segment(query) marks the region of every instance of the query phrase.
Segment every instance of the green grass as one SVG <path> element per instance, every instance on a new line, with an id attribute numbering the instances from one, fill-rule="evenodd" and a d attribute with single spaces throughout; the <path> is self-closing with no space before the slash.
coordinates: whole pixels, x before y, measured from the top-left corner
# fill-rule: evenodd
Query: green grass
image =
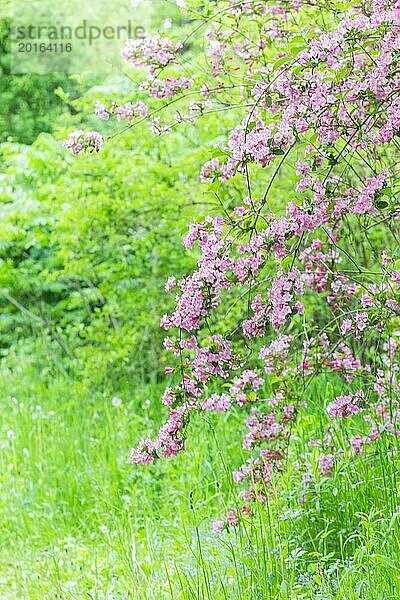
<path id="1" fill-rule="evenodd" d="M 381 447 L 373 456 L 350 463 L 343 462 L 331 479 L 321 479 L 303 506 L 298 505 L 299 487 L 292 463 L 282 477 L 276 493 L 245 528 L 220 535 L 211 531 L 211 521 L 226 510 L 225 502 L 235 503 L 225 461 L 241 462 L 239 416 L 199 419 L 194 424 L 186 455 L 145 468 L 131 466 L 128 451 L 144 432 L 156 430 L 161 420 L 159 397 L 161 389 L 155 385 L 112 388 L 98 393 L 86 385 L 39 368 L 25 358 L 22 364 L 11 360 L 12 367 L 2 367 L 0 451 L 0 598 L 9 599 L 211 599 L 369 599 L 400 598 L 399 501 L 396 486 L 397 456 Z M 122 406 L 113 406 L 112 399 L 115 394 L 122 399 Z"/>

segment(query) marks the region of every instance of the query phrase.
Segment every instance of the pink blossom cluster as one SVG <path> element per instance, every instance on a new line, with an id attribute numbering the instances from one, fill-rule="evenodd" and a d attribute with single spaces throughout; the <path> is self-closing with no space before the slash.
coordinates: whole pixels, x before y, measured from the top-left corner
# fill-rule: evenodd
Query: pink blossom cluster
<path id="1" fill-rule="evenodd" d="M 147 67 L 152 75 L 158 68 L 163 68 L 176 61 L 176 53 L 182 49 L 182 42 L 173 43 L 170 39 L 159 34 L 155 34 L 151 37 L 147 37 L 138 39 L 128 39 L 124 47 L 121 51 L 121 55 L 124 60 L 137 68 Z"/>
<path id="2" fill-rule="evenodd" d="M 162 320 L 163 327 L 190 331 L 196 340 L 211 316 L 219 309 L 224 295 L 240 289 L 253 291 L 241 329 L 247 337 L 270 338 L 255 357 L 272 383 L 259 376 L 259 368 L 251 367 L 243 356 L 222 358 L 219 370 L 211 353 L 211 365 L 198 354 L 183 360 L 183 366 L 196 381 L 230 377 L 233 368 L 241 370 L 226 393 L 215 393 L 198 399 L 201 409 L 224 413 L 234 405 L 251 406 L 251 415 L 244 418 L 248 430 L 242 444 L 252 457 L 234 473 L 235 483 L 248 485 L 243 492 L 244 508 L 254 501 L 265 502 L 275 472 L 279 472 L 288 453 L 292 429 L 305 403 L 303 393 L 308 381 L 322 372 L 334 372 L 349 386 L 355 379 L 359 388 L 334 397 L 326 406 L 329 417 L 350 420 L 360 414 L 369 429 L 364 436 L 353 435 L 349 446 L 357 453 L 384 434 L 398 434 L 398 412 L 386 408 L 389 401 L 393 406 L 394 374 L 398 368 L 398 344 L 391 342 L 387 347 L 390 369 L 379 369 L 357 356 L 352 341 L 362 341 L 391 324 L 389 313 L 374 314 L 378 303 L 400 315 L 392 289 L 400 280 L 397 270 L 382 276 L 381 284 L 373 283 L 360 267 L 353 265 L 351 253 L 344 252 L 346 219 L 366 217 L 372 224 L 380 218 L 382 199 L 393 175 L 386 167 L 358 180 L 334 173 L 336 164 L 346 164 L 335 144 L 341 140 L 350 153 L 373 151 L 393 141 L 388 133 L 400 115 L 391 87 L 398 80 L 394 70 L 399 40 L 390 28 L 394 13 L 383 4 L 367 15 L 356 12 L 341 19 L 337 29 L 311 38 L 297 54 L 295 61 L 288 57 L 275 70 L 260 68 L 263 78 L 249 91 L 249 114 L 231 131 L 226 148 L 226 161 L 214 157 L 203 166 L 200 177 L 204 181 L 219 178 L 224 181 L 239 173 L 245 175 L 249 162 L 264 168 L 281 161 L 291 147 L 315 134 L 296 164 L 299 180 L 296 199 L 288 198 L 284 215 L 263 211 L 265 200 L 246 199 L 227 217 L 209 217 L 203 222 L 191 224 L 184 242 L 188 249 L 197 244 L 201 252 L 197 269 L 189 276 L 167 286 L 178 290 L 176 311 Z M 232 39 L 225 29 L 209 31 L 212 76 L 234 70 L 235 58 L 242 58 L 247 70 L 257 65 L 257 45 L 236 44 L 231 50 Z M 319 455 L 317 471 L 329 478 L 342 451 L 330 440 Z M 376 48 L 376 30 L 380 36 L 379 54 L 372 67 L 368 54 L 349 46 L 350 31 L 360 43 L 372 36 Z M 306 339 L 302 338 L 302 325 L 296 335 L 286 333 L 287 327 L 305 322 Z M 216 523 L 218 531 L 236 522 L 237 514 Z M 273 383 L 273 397 L 261 400 L 260 390 Z M 232 232 L 250 231 L 247 241 L 235 242 Z M 316 317 L 308 307 L 322 304 L 326 307 Z M 287 12 L 278 5 L 274 16 L 288 19 Z M 273 261 L 275 276 L 262 279 Z M 325 67 L 315 73 L 315 60 Z M 367 396 L 361 383 L 374 391 Z M 289 266 L 281 266 L 291 256 Z M 340 70 L 341 78 L 331 77 Z M 257 227 L 262 215 L 263 228 Z"/>
<path id="3" fill-rule="evenodd" d="M 326 377 L 333 382 L 326 392 L 326 430 L 319 441 L 311 441 L 302 469 L 309 487 L 316 476 L 331 477 L 342 455 L 360 454 L 385 436 L 390 440 L 400 435 L 400 345 L 399 340 L 400 288 L 396 226 L 400 211 L 398 201 L 398 176 L 394 158 L 400 130 L 400 8 L 393 0 L 355 1 L 344 14 L 334 11 L 325 19 L 328 8 L 298 1 L 274 0 L 270 2 L 223 0 L 205 36 L 210 69 L 195 97 L 197 77 L 158 76 L 165 67 L 177 68 L 177 53 L 185 49 L 162 36 L 127 42 L 122 57 L 137 68 L 145 67 L 150 74 L 143 86 L 154 97 L 184 101 L 189 86 L 191 97 L 186 114 L 174 112 L 174 126 L 202 117 L 208 110 L 231 107 L 236 120 L 221 148 L 201 167 L 200 180 L 206 182 L 220 181 L 237 194 L 230 204 L 190 225 L 183 244 L 198 259 L 191 273 L 177 279 L 171 274 L 165 288 L 176 296 L 173 310 L 161 319 L 162 327 L 169 332 L 163 343 L 175 362 L 165 370 L 177 383 L 167 387 L 162 400 L 170 414 L 155 440 L 144 439 L 132 453 L 133 462 L 145 463 L 183 451 L 192 411 L 243 411 L 246 430 L 242 447 L 248 459 L 233 471 L 234 482 L 241 486 L 243 504 L 213 525 L 217 531 L 239 524 L 239 516 L 248 516 L 252 502 L 266 503 L 275 475 L 282 470 L 296 440 L 292 434 L 306 412 L 312 380 Z M 97 113 L 105 119 L 118 111 L 99 103 Z M 340 426 L 348 433 L 347 447 L 332 434 Z M 68 144 L 71 149 L 82 144 L 84 132 L 77 132 Z M 171 129 L 153 118 L 153 129 L 158 133 Z M 282 172 L 291 177 L 291 189 L 282 187 Z M 132 118 L 126 104 L 124 118 Z"/>
<path id="4" fill-rule="evenodd" d="M 150 95 L 156 98 L 161 99 L 173 96 L 186 90 L 191 88 L 193 84 L 193 80 L 187 77 L 168 77 L 164 79 L 153 79 L 142 86 L 144 89 L 148 89 Z"/>
<path id="5" fill-rule="evenodd" d="M 178 289 L 176 308 L 172 315 L 165 315 L 161 321 L 161 325 L 167 330 L 174 326 L 190 331 L 199 328 L 211 311 L 219 305 L 222 290 L 230 289 L 231 285 L 228 275 L 233 263 L 229 253 L 229 242 L 226 248 L 227 241 L 223 238 L 224 219 L 220 217 L 213 218 L 208 217 L 202 225 L 192 224 L 184 241 L 185 247 L 190 248 L 197 240 L 201 253 L 198 263 L 198 268 L 191 276 L 185 277 L 177 283 Z"/>
<path id="6" fill-rule="evenodd" d="M 351 393 L 346 396 L 339 396 L 334 399 L 327 407 L 327 412 L 331 418 L 338 417 L 344 418 L 355 415 L 362 411 L 363 407 L 363 403 L 365 403 L 364 393 L 363 390 L 358 390 L 355 394 Z"/>
<path id="7" fill-rule="evenodd" d="M 90 152 L 99 152 L 101 148 L 103 143 L 103 139 L 101 135 L 96 131 L 90 131 L 85 133 L 83 130 L 78 130 L 72 133 L 71 133 L 68 139 L 64 140 L 64 146 L 69 150 L 75 155 L 77 155 L 84 150 L 88 150 Z"/>
<path id="8" fill-rule="evenodd" d="M 273 64 L 271 72 L 264 71 L 265 79 L 255 84 L 252 94 L 255 104 L 250 116 L 231 133 L 226 150 L 231 155 L 221 167 L 222 177 L 231 177 L 249 162 L 257 162 L 264 167 L 275 159 L 274 154 L 283 153 L 300 137 L 311 130 L 317 132 L 319 142 L 326 146 L 334 144 L 345 130 L 347 142 L 355 149 L 365 149 L 367 144 L 377 145 L 390 143 L 399 127 L 399 101 L 392 93 L 392 84 L 399 86 L 399 74 L 392 70 L 394 57 L 399 45 L 398 35 L 396 29 L 384 34 L 380 49 L 381 54 L 371 67 L 368 55 L 350 45 L 348 40 L 355 35 L 361 39 L 381 28 L 385 32 L 383 25 L 386 21 L 391 22 L 395 16 L 388 3 L 381 2 L 379 6 L 375 2 L 371 14 L 354 13 L 346 15 L 341 21 L 337 29 L 313 38 L 307 48 L 306 41 L 299 40 L 300 46 L 294 60 L 290 56 L 284 57 L 284 64 L 276 69 Z M 218 73 L 226 67 L 229 44 L 228 37 L 220 32 L 211 34 L 213 58 L 224 62 L 219 65 Z M 369 210 L 374 190 L 370 193 L 360 197 L 353 207 L 354 212 Z M 275 122 L 267 124 L 257 108 L 260 104 L 279 117 Z M 297 189 L 309 188 L 313 178 L 307 175 Z M 382 109 L 376 119 L 373 96 L 382 103 Z M 314 70 L 315 62 L 326 65 L 326 73 Z M 287 65 L 290 60 L 296 68 L 287 69 Z M 343 75 L 338 79 L 335 75 L 338 71 Z M 277 11 L 284 11 L 283 7 L 276 6 Z M 252 61 L 258 66 L 255 55 Z M 219 49 L 217 54 L 215 47 L 216 42 Z M 238 44 L 233 44 L 233 48 L 238 48 Z"/>
<path id="9" fill-rule="evenodd" d="M 134 103 L 128 102 L 122 105 L 121 105 L 114 101 L 108 108 L 103 102 L 97 102 L 95 111 L 98 116 L 105 120 L 109 120 L 112 115 L 116 115 L 117 121 L 126 120 L 131 123 L 136 117 L 146 117 L 148 113 L 148 106 L 140 100 L 138 100 Z"/>

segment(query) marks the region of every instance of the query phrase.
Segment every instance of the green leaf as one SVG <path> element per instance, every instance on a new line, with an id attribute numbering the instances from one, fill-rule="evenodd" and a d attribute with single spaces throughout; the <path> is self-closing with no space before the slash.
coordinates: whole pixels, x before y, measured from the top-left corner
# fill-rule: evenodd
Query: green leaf
<path id="1" fill-rule="evenodd" d="M 211 151 L 210 155 L 212 158 L 216 158 L 221 157 L 226 158 L 230 154 L 226 152 L 219 148 L 215 148 Z"/>
<path id="2" fill-rule="evenodd" d="M 305 46 L 300 46 L 296 47 L 290 48 L 290 52 L 291 54 L 294 58 L 302 51 L 307 47 Z"/>
<path id="3" fill-rule="evenodd" d="M 292 57 L 288 56 L 284 56 L 276 61 L 273 66 L 272 71 L 274 71 L 284 64 L 291 61 L 292 59 Z"/>
<path id="4" fill-rule="evenodd" d="M 303 37 L 299 35 L 297 35 L 290 39 L 290 47 L 302 45 L 305 45 L 305 41 Z"/>
<path id="5" fill-rule="evenodd" d="M 340 81 L 346 76 L 347 72 L 347 66 L 345 66 L 337 73 L 335 77 L 335 81 L 338 82 Z"/>
<path id="6" fill-rule="evenodd" d="M 270 382 L 272 390 L 275 392 L 281 385 L 281 380 L 282 379 L 274 377 L 276 378 L 272 378 Z"/>
<path id="7" fill-rule="evenodd" d="M 375 205 L 376 207 L 381 210 L 386 208 L 389 206 L 389 202 L 387 200 L 381 199 L 377 201 L 376 200 Z"/>
<path id="8" fill-rule="evenodd" d="M 214 179 L 214 180 L 209 186 L 212 191 L 217 191 L 220 189 L 221 185 L 221 181 L 218 179 Z"/>

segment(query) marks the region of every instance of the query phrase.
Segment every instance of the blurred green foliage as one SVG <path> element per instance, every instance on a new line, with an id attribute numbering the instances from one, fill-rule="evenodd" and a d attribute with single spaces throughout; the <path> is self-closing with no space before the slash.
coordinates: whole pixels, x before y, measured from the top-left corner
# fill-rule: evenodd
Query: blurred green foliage
<path id="1" fill-rule="evenodd" d="M 42 132 L 52 132 L 56 118 L 67 113 L 75 114 L 73 102 L 96 84 L 104 84 L 105 79 L 112 79 L 121 67 L 110 65 L 110 72 L 105 75 L 96 71 L 96 56 L 88 54 L 86 47 L 75 62 L 75 74 L 70 76 L 62 71 L 44 74 L 32 73 L 13 73 L 10 35 L 12 26 L 12 2 L 3 0 L 0 21 L 0 143 L 8 141 L 31 145 Z M 144 0 L 138 8 L 132 10 L 132 20 L 149 31 L 166 28 L 170 32 L 181 29 L 182 17 L 175 2 L 168 0 L 159 0 L 155 2 Z M 17 8 L 23 14 L 22 2 Z M 35 7 L 29 7 L 33 12 Z M 64 6 L 63 11 L 68 7 Z"/>
<path id="2" fill-rule="evenodd" d="M 160 139 L 150 135 L 146 125 L 140 125 L 113 139 L 100 155 L 87 155 L 75 158 L 67 153 L 58 138 L 42 133 L 32 146 L 8 143 L 0 147 L 3 171 L 0 175 L 0 351 L 5 357 L 16 344 L 34 344 L 37 338 L 45 339 L 54 364 L 64 371 L 72 368 L 93 385 L 104 384 L 105 379 L 136 381 L 156 379 L 163 369 L 162 346 L 163 333 L 159 326 L 159 320 L 173 298 L 163 292 L 164 283 L 170 274 L 183 274 L 194 261 L 184 250 L 181 241 L 189 222 L 204 211 L 205 194 L 198 183 L 199 165 L 209 156 L 203 142 L 211 136 L 216 143 L 223 128 L 222 120 L 212 115 L 199 127 L 188 126 Z M 87 120 L 86 107 L 94 103 L 93 94 L 74 104 L 76 116 L 64 116 L 59 125 L 58 137 Z M 208 196 L 207 210 L 213 209 Z"/>
<path id="3" fill-rule="evenodd" d="M 1 18 L 0 24 L 0 142 L 9 141 L 14 141 L 26 144 L 31 144 L 41 132 L 51 132 L 55 118 L 66 111 L 66 106 L 56 93 L 57 89 L 61 87 L 75 98 L 78 94 L 78 86 L 75 80 L 62 73 L 56 73 L 44 75 L 27 73 L 28 74 L 13 74 L 12 69 L 9 42 L 11 22 L 9 18 Z"/>

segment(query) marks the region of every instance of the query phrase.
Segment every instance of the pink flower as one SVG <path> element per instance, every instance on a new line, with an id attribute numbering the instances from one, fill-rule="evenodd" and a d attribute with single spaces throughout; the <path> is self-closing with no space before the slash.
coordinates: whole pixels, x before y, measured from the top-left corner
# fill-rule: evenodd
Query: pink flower
<path id="1" fill-rule="evenodd" d="M 359 413 L 363 408 L 357 403 L 364 402 L 364 393 L 361 389 L 355 394 L 350 393 L 350 394 L 346 396 L 339 396 L 335 398 L 335 400 L 328 405 L 327 409 L 328 415 L 332 418 L 339 416 L 339 417 L 344 418 L 352 416 Z"/>
<path id="2" fill-rule="evenodd" d="M 222 520 L 214 520 L 212 524 L 213 529 L 214 531 L 219 533 L 222 532 L 225 527 L 225 522 Z"/>
<path id="3" fill-rule="evenodd" d="M 85 132 L 81 130 L 79 130 L 70 134 L 69 138 L 64 141 L 64 146 L 72 152 L 72 154 L 77 155 L 83 150 L 89 150 L 89 152 L 99 152 L 102 146 L 103 142 L 103 138 L 98 132 L 94 131 Z"/>
<path id="4" fill-rule="evenodd" d="M 321 474 L 329 478 L 332 474 L 332 470 L 334 463 L 334 455 L 332 454 L 320 454 L 319 458 L 319 462 L 320 470 Z"/>
<path id="5" fill-rule="evenodd" d="M 398 285 L 400 286 L 400 271 L 394 271 L 391 273 L 391 277 L 394 282 Z M 400 0 L 399 1 L 400 3 Z"/>
<path id="6" fill-rule="evenodd" d="M 204 400 L 200 403 L 201 409 L 205 411 L 218 412 L 224 412 L 228 410 L 231 406 L 231 397 L 227 394 L 218 395 L 214 393 L 211 397 Z"/>
<path id="7" fill-rule="evenodd" d="M 105 120 L 108 120 L 110 117 L 110 113 L 107 109 L 104 103 L 103 103 L 99 101 L 96 103 L 95 112 L 96 114 Z"/>
<path id="8" fill-rule="evenodd" d="M 355 453 L 358 454 L 362 453 L 363 447 L 367 442 L 367 438 L 358 435 L 354 435 L 350 440 L 350 444 L 354 450 Z"/>
<path id="9" fill-rule="evenodd" d="M 237 526 L 239 523 L 237 511 L 235 508 L 231 509 L 227 516 L 227 521 L 230 525 Z"/>
<path id="10" fill-rule="evenodd" d="M 176 280 L 177 279 L 173 276 L 170 276 L 165 284 L 165 290 L 168 291 L 169 291 L 175 287 L 177 283 Z"/>
<path id="11" fill-rule="evenodd" d="M 341 326 L 341 331 L 342 335 L 346 335 L 345 334 L 353 329 L 353 323 L 350 318 L 345 318 L 342 323 Z"/>

